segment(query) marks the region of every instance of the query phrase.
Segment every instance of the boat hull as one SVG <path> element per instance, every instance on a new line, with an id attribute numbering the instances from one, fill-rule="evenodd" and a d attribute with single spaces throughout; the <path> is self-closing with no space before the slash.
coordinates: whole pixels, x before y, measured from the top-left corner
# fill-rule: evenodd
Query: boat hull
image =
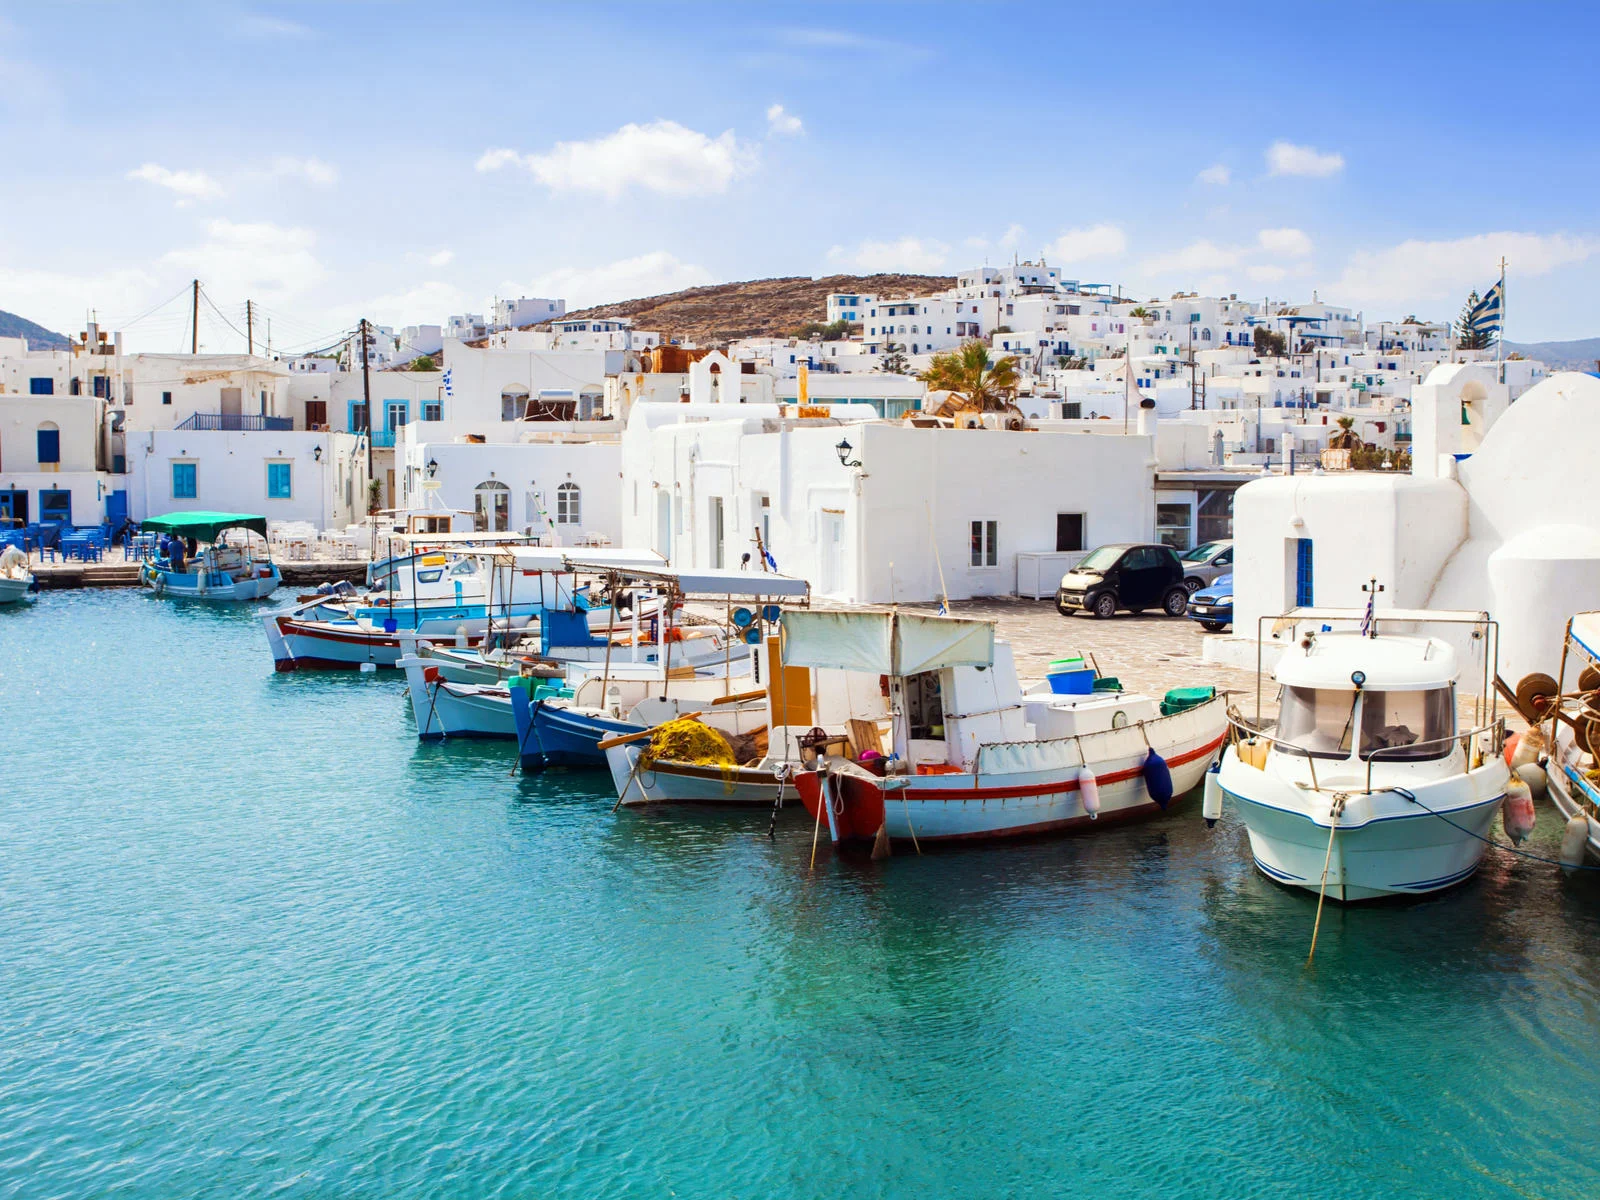
<path id="1" fill-rule="evenodd" d="M 33 579 L 31 575 L 23 578 L 0 578 L 0 604 L 8 604 L 20 602 L 27 598 Z"/>
<path id="2" fill-rule="evenodd" d="M 281 574 L 276 566 L 264 566 L 241 578 L 236 578 L 225 570 L 200 573 L 179 573 L 162 570 L 147 561 L 140 568 L 140 582 L 144 588 L 159 596 L 201 599 L 212 601 L 247 601 L 265 598 L 281 585 Z"/>
<path id="3" fill-rule="evenodd" d="M 1570 731 L 1563 725 L 1557 730 L 1556 751 L 1547 764 L 1547 790 L 1552 802 L 1564 820 L 1570 820 L 1575 814 L 1582 813 L 1587 821 L 1586 853 L 1591 859 L 1600 860 L 1600 820 L 1596 816 L 1597 809 L 1596 796 L 1583 783 L 1578 768 L 1580 764 L 1580 753 L 1572 743 Z"/>
<path id="4" fill-rule="evenodd" d="M 623 806 L 658 804 L 677 804 L 772 807 L 780 794 L 778 778 L 769 766 L 718 768 L 658 759 L 633 773 L 643 750 L 637 743 L 611 747 L 604 754 Z M 785 790 L 788 797 L 793 798 L 796 791 L 791 787 Z"/>
<path id="5" fill-rule="evenodd" d="M 1088 762 L 1096 778 L 1098 814 L 1092 816 L 1085 804 L 1077 766 L 1041 771 L 896 776 L 880 779 L 858 769 L 831 772 L 827 780 L 816 770 L 799 773 L 794 780 L 802 802 L 814 819 L 822 812 L 835 843 L 869 843 L 883 827 L 890 839 L 919 845 L 1026 838 L 1082 831 L 1157 815 L 1164 810 L 1150 795 L 1142 768 L 1146 749 L 1141 739 L 1138 750 Z M 1195 788 L 1223 745 L 1226 725 L 1219 701 L 1215 712 L 1183 714 L 1194 718 L 1169 728 L 1179 736 L 1163 740 L 1163 721 L 1179 722 L 1178 716 L 1148 723 L 1153 746 L 1166 762 L 1171 775 L 1173 801 Z M 832 813 L 820 808 L 825 783 L 831 792 Z"/>
<path id="6" fill-rule="evenodd" d="M 1255 864 L 1268 878 L 1285 885 L 1320 893 L 1327 864 L 1326 897 L 1342 903 L 1400 895 L 1424 895 L 1464 883 L 1475 873 L 1487 849 L 1487 838 L 1503 799 L 1506 770 L 1498 758 L 1477 771 L 1407 788 L 1417 799 L 1416 803 L 1393 791 L 1349 794 L 1330 845 L 1329 795 L 1301 790 L 1239 761 L 1234 749 L 1225 754 L 1220 779 L 1226 801 L 1236 805 L 1245 824 Z"/>
<path id="7" fill-rule="evenodd" d="M 409 692 L 419 738 L 429 740 L 451 737 L 461 737 L 514 740 L 517 733 L 509 692 L 504 686 L 452 682 L 441 677 L 437 668 L 430 669 L 428 659 L 405 656 L 398 665 L 406 672 Z"/>
<path id="8" fill-rule="evenodd" d="M 647 728 L 643 723 L 542 701 L 530 702 L 526 689 L 512 689 L 510 701 L 516 724 L 519 760 L 524 770 L 538 770 L 548 766 L 606 767 L 606 752 L 599 750 L 597 743 L 606 737 L 639 732 Z"/>

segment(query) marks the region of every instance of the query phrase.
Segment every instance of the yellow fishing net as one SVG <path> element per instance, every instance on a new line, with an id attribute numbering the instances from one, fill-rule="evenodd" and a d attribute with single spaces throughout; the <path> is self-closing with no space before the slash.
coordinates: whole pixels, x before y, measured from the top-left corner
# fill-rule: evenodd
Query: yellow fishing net
<path id="1" fill-rule="evenodd" d="M 650 740 L 646 757 L 706 766 L 731 766 L 736 764 L 732 749 L 727 740 L 718 732 L 693 719 L 679 718 L 658 726 Z"/>

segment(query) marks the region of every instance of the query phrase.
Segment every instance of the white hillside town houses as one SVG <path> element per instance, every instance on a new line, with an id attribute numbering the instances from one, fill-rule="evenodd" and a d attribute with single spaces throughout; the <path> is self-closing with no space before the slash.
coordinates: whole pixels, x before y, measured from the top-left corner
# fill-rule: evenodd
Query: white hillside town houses
<path id="1" fill-rule="evenodd" d="M 524 532 L 548 544 L 649 547 L 683 567 L 777 568 L 809 579 L 819 595 L 863 604 L 1015 594 L 1048 596 L 1061 572 L 1099 543 L 1158 539 L 1179 549 L 1234 535 L 1240 540 L 1239 626 L 1296 595 L 1298 563 L 1312 562 L 1318 595 L 1388 569 L 1408 603 L 1433 596 L 1457 547 L 1476 543 L 1460 525 L 1490 482 L 1481 460 L 1526 425 L 1526 403 L 1573 421 L 1588 383 L 1490 352 L 1456 350 L 1450 324 L 1384 320 L 1326 302 L 1188 293 L 1141 299 L 1035 261 L 965 270 L 940 294 L 834 293 L 826 299 L 827 336 L 746 338 L 721 346 L 682 345 L 620 317 L 573 316 L 562 298 L 495 299 L 484 311 L 366 329 L 364 370 L 360 329 L 309 355 L 125 353 L 122 336 L 91 325 L 65 350 L 32 350 L 21 339 L 0 339 L 0 517 L 112 525 L 187 508 L 237 509 L 335 531 L 369 514 L 448 509 L 463 526 Z M 942 416 L 919 375 L 938 353 L 975 341 L 1018 364 L 1019 389 L 1008 411 Z M 1509 588 L 1495 564 L 1534 554 L 1549 536 L 1488 547 L 1474 579 Z"/>

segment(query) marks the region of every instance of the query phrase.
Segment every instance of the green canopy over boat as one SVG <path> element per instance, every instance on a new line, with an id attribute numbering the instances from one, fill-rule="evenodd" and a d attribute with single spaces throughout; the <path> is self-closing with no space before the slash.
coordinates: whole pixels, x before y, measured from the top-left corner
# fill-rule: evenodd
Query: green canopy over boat
<path id="1" fill-rule="evenodd" d="M 260 533 L 264 538 L 268 532 L 265 516 L 204 511 L 170 513 L 163 516 L 147 518 L 140 524 L 144 532 L 165 532 L 195 538 L 200 542 L 214 543 L 221 532 L 231 528 L 241 528 Z"/>

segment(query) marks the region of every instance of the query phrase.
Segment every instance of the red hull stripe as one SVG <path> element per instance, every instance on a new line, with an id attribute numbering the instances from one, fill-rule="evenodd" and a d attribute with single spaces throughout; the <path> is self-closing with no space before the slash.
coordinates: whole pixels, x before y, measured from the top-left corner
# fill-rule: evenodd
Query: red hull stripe
<path id="1" fill-rule="evenodd" d="M 974 788 L 906 789 L 907 798 L 919 800 L 939 800 L 1000 799 L 1061 793 L 1076 790 L 1080 785 L 1074 775 L 1070 780 L 1017 787 L 987 788 Z M 1167 760 L 1169 767 L 1180 766 L 1215 753 L 1227 738 L 1225 732 L 1209 744 Z M 1142 766 L 1096 776 L 1097 784 L 1115 783 L 1142 776 Z M 894 798 L 899 799 L 899 790 L 894 792 Z"/>

